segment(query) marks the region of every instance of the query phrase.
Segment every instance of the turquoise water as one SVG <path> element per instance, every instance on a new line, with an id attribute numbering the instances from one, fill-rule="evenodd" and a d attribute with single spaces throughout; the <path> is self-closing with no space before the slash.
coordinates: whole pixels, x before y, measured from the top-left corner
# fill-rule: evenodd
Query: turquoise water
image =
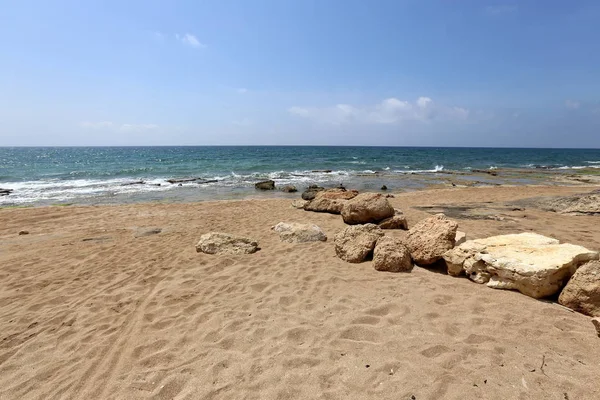
<path id="1" fill-rule="evenodd" d="M 600 167 L 600 149 L 529 149 L 453 148 L 377 147 L 257 147 L 82 147 L 60 148 L 0 148 L 0 187 L 14 189 L 13 195 L 0 197 L 0 204 L 39 204 L 61 202 L 99 203 L 159 200 L 196 200 L 243 197 L 254 193 L 253 184 L 261 179 L 273 179 L 278 184 L 294 184 L 300 188 L 312 183 L 327 185 L 343 184 L 363 188 L 373 188 L 389 182 L 394 185 L 394 178 L 403 177 L 401 186 L 409 188 L 423 186 L 421 176 L 434 177 L 448 171 L 469 171 L 473 169 L 508 168 L 538 168 L 564 170 L 588 167 Z M 202 184 L 185 182 L 182 186 L 167 183 L 166 179 L 196 177 L 217 182 Z M 145 184 L 125 185 L 142 179 Z"/>

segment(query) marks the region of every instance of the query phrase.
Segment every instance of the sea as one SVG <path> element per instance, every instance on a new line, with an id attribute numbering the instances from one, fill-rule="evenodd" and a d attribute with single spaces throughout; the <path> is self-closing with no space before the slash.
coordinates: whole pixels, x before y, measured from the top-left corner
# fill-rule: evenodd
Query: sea
<path id="1" fill-rule="evenodd" d="M 327 187 L 341 185 L 362 190 L 379 190 L 383 184 L 391 190 L 417 190 L 431 185 L 448 183 L 452 176 L 479 184 L 486 184 L 492 177 L 482 177 L 481 172 L 507 169 L 571 173 L 579 169 L 600 168 L 600 149 L 463 148 L 401 147 L 234 146 L 183 146 L 179 147 L 0 147 L 0 188 L 13 190 L 9 195 L 0 196 L 0 206 L 72 204 L 113 204 L 137 202 L 178 202 L 231 199 L 254 197 L 298 197 L 277 190 L 266 194 L 253 188 L 256 182 L 269 179 L 274 180 L 277 186 L 294 185 L 301 191 L 309 185 L 316 184 Z M 532 178 L 525 176 L 503 182 L 513 184 L 528 184 Z M 171 183 L 168 180 L 184 180 L 193 178 L 197 180 Z"/>

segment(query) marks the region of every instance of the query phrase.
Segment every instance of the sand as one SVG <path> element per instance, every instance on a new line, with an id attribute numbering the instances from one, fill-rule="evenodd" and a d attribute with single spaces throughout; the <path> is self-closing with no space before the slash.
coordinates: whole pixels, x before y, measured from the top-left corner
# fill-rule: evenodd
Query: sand
<path id="1" fill-rule="evenodd" d="M 411 273 L 376 272 L 370 263 L 348 264 L 335 257 L 333 235 L 345 226 L 340 216 L 307 212 L 290 208 L 290 200 L 275 199 L 185 204 L 145 204 L 92 207 L 52 207 L 0 210 L 0 399 L 526 399 L 600 399 L 600 343 L 589 317 L 514 292 L 497 290 L 416 266 Z M 405 211 L 410 226 L 440 208 L 447 207 L 470 238 L 531 230 L 595 250 L 600 250 L 600 217 L 562 215 L 528 208 L 517 210 L 507 203 L 534 195 L 566 195 L 586 190 L 576 187 L 500 187 L 439 190 L 397 194 L 391 204 Z M 262 250 L 252 255 L 226 256 L 197 254 L 194 247 L 201 233 L 221 231 L 257 238 Z M 282 242 L 269 228 L 279 222 L 316 222 L 332 239 L 324 243 L 294 244 Z M 161 233 L 147 236 L 138 235 L 148 228 L 162 228 Z"/>

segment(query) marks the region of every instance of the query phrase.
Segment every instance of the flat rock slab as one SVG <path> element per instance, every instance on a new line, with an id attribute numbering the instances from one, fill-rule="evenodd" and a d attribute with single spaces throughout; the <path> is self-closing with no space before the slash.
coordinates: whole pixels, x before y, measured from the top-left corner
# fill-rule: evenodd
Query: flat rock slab
<path id="1" fill-rule="evenodd" d="M 523 233 L 495 236 L 483 239 L 470 240 L 446 252 L 443 257 L 448 267 L 448 274 L 455 276 L 465 273 L 472 280 L 492 288 L 517 290 L 531 297 L 542 298 L 555 294 L 560 290 L 579 266 L 591 260 L 598 259 L 598 252 L 592 251 L 580 246 L 569 244 L 561 244 L 558 240 L 533 233 Z"/>
<path id="2" fill-rule="evenodd" d="M 224 233 L 215 232 L 211 232 L 201 236 L 200 240 L 196 246 L 196 251 L 208 254 L 250 254 L 255 253 L 258 249 L 258 242 L 254 240 L 247 238 Z"/>
<path id="3" fill-rule="evenodd" d="M 295 243 L 301 243 L 322 241 L 326 241 L 327 237 L 320 227 L 314 224 L 288 223 L 281 222 L 273 227 L 273 230 L 278 233 L 281 240 L 286 242 Z"/>

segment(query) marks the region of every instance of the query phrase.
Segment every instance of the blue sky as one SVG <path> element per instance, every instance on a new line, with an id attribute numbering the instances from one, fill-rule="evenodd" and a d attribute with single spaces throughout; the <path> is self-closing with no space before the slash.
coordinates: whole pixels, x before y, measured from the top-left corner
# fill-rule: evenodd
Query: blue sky
<path id="1" fill-rule="evenodd" d="M 0 145 L 158 145 L 289 144 L 439 146 L 600 147 L 600 1 L 590 0 L 571 1 L 361 0 L 69 1 L 0 1 Z"/>

